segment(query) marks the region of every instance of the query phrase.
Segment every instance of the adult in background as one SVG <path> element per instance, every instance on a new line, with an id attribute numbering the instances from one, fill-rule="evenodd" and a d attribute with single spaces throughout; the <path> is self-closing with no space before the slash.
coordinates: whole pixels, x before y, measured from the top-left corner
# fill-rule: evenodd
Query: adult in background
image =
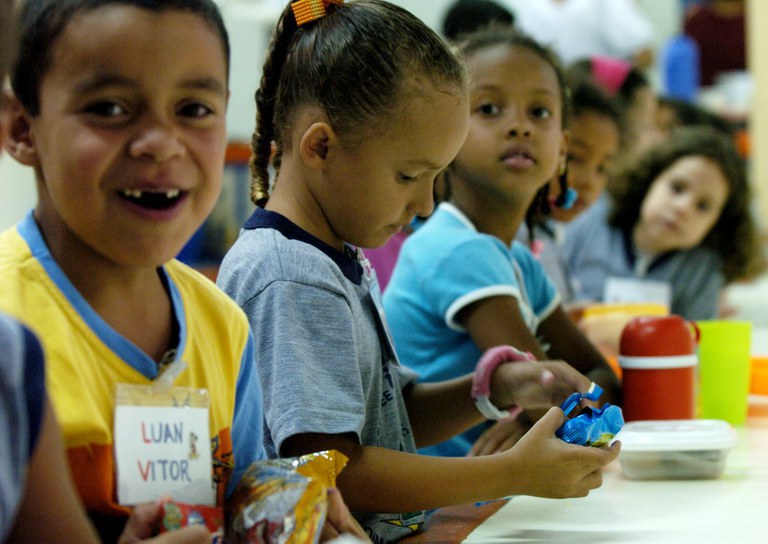
<path id="1" fill-rule="evenodd" d="M 578 59 L 598 55 L 618 58 L 630 61 L 636 66 L 645 69 L 653 63 L 652 47 L 653 28 L 648 18 L 634 0 L 503 0 L 515 13 L 517 27 L 555 50 L 565 66 Z"/>

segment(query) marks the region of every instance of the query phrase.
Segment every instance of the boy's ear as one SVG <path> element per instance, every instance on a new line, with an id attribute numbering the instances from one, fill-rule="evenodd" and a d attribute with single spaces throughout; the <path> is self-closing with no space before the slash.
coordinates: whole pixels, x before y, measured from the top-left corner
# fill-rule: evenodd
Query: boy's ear
<path id="1" fill-rule="evenodd" d="M 317 169 L 321 169 L 325 167 L 328 154 L 330 149 L 338 144 L 338 139 L 335 133 L 328 123 L 324 122 L 315 122 L 305 131 L 300 141 L 300 146 L 299 153 L 305 165 L 310 168 Z"/>
<path id="2" fill-rule="evenodd" d="M 5 93 L 1 112 L 4 131 L 3 146 L 9 154 L 22 164 L 33 167 L 37 161 L 37 155 L 31 130 L 30 117 L 18 99 L 11 93 Z"/>

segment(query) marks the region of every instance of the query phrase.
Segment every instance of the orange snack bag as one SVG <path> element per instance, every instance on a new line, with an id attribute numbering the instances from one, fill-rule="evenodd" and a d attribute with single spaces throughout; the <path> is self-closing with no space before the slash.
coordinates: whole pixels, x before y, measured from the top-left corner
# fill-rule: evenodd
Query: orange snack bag
<path id="1" fill-rule="evenodd" d="M 231 543 L 266 544 L 282 543 L 291 544 L 318 542 L 327 513 L 327 488 L 335 486 L 337 474 L 343 469 L 348 459 L 335 449 L 292 458 L 266 460 L 252 464 L 243 475 L 230 501 L 227 518 L 226 542 Z"/>

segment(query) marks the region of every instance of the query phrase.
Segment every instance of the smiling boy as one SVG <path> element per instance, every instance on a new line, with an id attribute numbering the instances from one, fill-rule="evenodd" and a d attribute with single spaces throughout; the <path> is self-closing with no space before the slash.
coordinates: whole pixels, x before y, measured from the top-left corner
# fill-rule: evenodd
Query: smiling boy
<path id="1" fill-rule="evenodd" d="M 22 10 L 19 58 L 12 74 L 13 95 L 8 98 L 4 113 L 8 129 L 5 148 L 18 161 L 34 169 L 38 194 L 37 206 L 19 224 L 0 234 L 0 308 L 26 323 L 41 339 L 48 362 L 46 374 L 50 397 L 63 430 L 70 465 L 78 492 L 104 540 L 115 540 L 129 511 L 118 502 L 114 449 L 120 447 L 113 429 L 116 384 L 151 385 L 167 363 L 179 359 L 187 363 L 174 385 L 207 389 L 210 401 L 208 420 L 216 501 L 221 506 L 227 489 L 251 462 L 263 457 L 261 393 L 253 363 L 253 343 L 248 324 L 238 308 L 207 279 L 173 259 L 211 211 L 220 191 L 226 142 L 225 114 L 228 96 L 228 39 L 216 5 L 208 0 L 175 0 L 156 2 L 141 0 L 29 0 Z"/>

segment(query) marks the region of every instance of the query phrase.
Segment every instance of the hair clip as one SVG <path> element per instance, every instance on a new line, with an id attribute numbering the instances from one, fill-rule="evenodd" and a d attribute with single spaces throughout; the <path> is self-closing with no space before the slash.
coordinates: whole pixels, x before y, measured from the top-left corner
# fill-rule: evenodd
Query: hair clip
<path id="1" fill-rule="evenodd" d="M 555 201 L 555 205 L 561 209 L 569 210 L 573 207 L 576 202 L 578 198 L 578 194 L 576 190 L 570 187 L 566 191 L 558 196 Z"/>
<path id="2" fill-rule="evenodd" d="M 615 58 L 603 56 L 593 56 L 591 59 L 591 69 L 592 75 L 595 80 L 606 92 L 609 96 L 613 96 L 617 94 L 625 82 L 632 68 L 632 64 L 630 62 Z"/>
<path id="3" fill-rule="evenodd" d="M 318 19 L 326 15 L 328 7 L 332 4 L 339 5 L 343 4 L 343 0 L 300 0 L 293 3 L 291 7 L 298 27 Z"/>

